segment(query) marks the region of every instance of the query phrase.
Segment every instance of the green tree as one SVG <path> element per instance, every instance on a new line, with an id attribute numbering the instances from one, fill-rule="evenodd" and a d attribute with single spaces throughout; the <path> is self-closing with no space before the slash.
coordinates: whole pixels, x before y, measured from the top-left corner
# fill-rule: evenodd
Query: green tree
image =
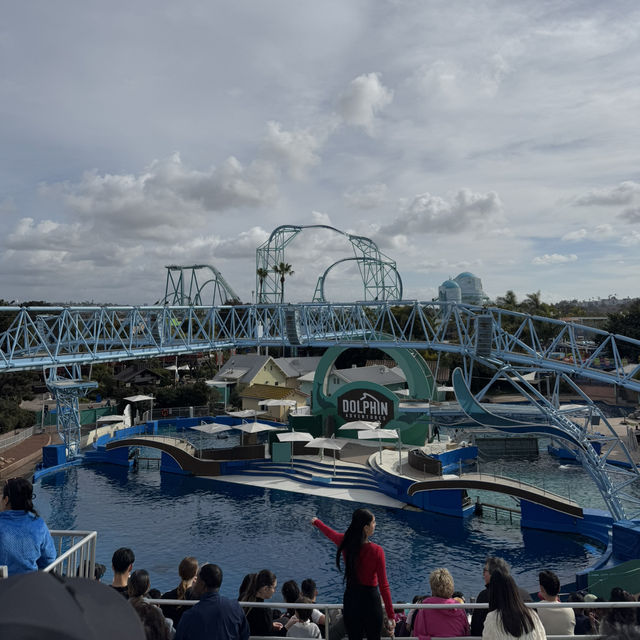
<path id="1" fill-rule="evenodd" d="M 518 310 L 518 303 L 516 295 L 513 290 L 508 290 L 504 296 L 499 296 L 496 300 L 496 305 L 501 308 L 509 310 Z"/>
<path id="2" fill-rule="evenodd" d="M 605 328 L 610 333 L 640 340 L 640 299 L 636 299 L 624 310 L 614 313 L 608 314 L 608 319 Z M 626 344 L 620 341 L 616 343 L 621 356 L 629 358 L 630 360 L 637 361 L 640 355 L 640 348 L 633 345 Z"/>
<path id="3" fill-rule="evenodd" d="M 257 298 L 257 302 L 259 303 L 263 302 L 262 295 L 263 297 L 264 281 L 268 276 L 270 272 L 266 269 L 262 268 L 258 268 L 256 271 L 259 281 L 259 285 Z"/>
<path id="4" fill-rule="evenodd" d="M 280 276 L 281 290 L 280 302 L 283 303 L 284 297 L 284 285 L 286 276 L 291 276 L 295 274 L 292 268 L 292 264 L 281 262 L 277 265 L 274 265 L 273 270 L 276 274 Z"/>

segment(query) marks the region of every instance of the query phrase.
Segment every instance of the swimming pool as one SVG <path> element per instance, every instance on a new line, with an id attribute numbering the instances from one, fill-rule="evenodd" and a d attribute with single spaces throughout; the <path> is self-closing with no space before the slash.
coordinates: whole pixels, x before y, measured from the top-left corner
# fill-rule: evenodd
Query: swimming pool
<path id="1" fill-rule="evenodd" d="M 75 466 L 46 476 L 36 483 L 36 507 L 52 529 L 86 529 L 98 531 L 97 560 L 110 567 L 104 580 L 111 580 L 110 559 L 115 548 L 129 545 L 136 553 L 135 567 L 149 570 L 153 586 L 163 591 L 176 586 L 178 561 L 188 555 L 219 564 L 224 571 L 223 594 L 234 597 L 244 574 L 267 567 L 276 573 L 279 582 L 315 578 L 321 602 L 339 602 L 342 594 L 342 576 L 335 567 L 335 547 L 308 523 L 314 514 L 338 530 L 346 529 L 356 503 L 281 491 L 229 484 L 215 480 L 174 475 L 146 469 L 135 473 L 113 465 Z M 374 540 L 384 547 L 393 600 L 404 601 L 428 591 L 428 574 L 436 567 L 447 566 L 454 578 L 457 589 L 472 597 L 482 588 L 482 566 L 486 555 L 501 555 L 511 563 L 517 582 L 530 591 L 537 591 L 537 573 L 545 567 L 556 571 L 564 582 L 572 582 L 576 573 L 592 564 L 603 550 L 597 543 L 571 535 L 520 529 L 518 518 L 514 521 L 473 518 L 468 521 L 434 514 L 374 507 L 378 524 Z M 570 471 L 572 484 L 576 483 L 575 473 L 587 475 L 577 466 Z M 560 467 L 541 454 L 540 463 Z M 502 463 L 501 471 L 518 462 Z"/>

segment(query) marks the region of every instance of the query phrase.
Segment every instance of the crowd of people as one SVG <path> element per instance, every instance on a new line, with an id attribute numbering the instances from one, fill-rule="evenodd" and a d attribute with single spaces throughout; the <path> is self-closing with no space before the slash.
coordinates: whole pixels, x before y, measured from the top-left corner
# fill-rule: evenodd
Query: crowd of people
<path id="1" fill-rule="evenodd" d="M 409 636 L 424 640 L 441 637 L 479 636 L 488 640 L 543 640 L 549 635 L 578 635 L 599 634 L 612 640 L 640 638 L 640 607 L 590 608 L 588 603 L 596 598 L 590 594 L 571 593 L 568 601 L 585 605 L 578 608 L 547 607 L 545 603 L 560 602 L 560 580 L 554 572 L 547 569 L 540 572 L 538 599 L 542 605 L 533 608 L 525 606 L 533 597 L 517 585 L 505 559 L 489 556 L 483 566 L 484 587 L 474 601 L 487 604 L 489 608 L 464 611 L 464 595 L 455 591 L 454 579 L 446 568 L 436 568 L 429 575 L 430 595 L 415 596 L 413 602 L 444 607 L 410 609 L 408 615 L 402 603 L 393 603 L 387 575 L 384 549 L 371 540 L 376 528 L 376 518 L 370 510 L 361 508 L 354 511 L 350 525 L 343 534 L 316 518 L 311 518 L 311 524 L 336 545 L 334 564 L 343 574 L 345 587 L 341 613 L 332 618 L 328 626 L 323 612 L 314 607 L 318 593 L 314 579 L 308 578 L 300 583 L 288 579 L 281 587 L 282 600 L 289 606 L 282 612 L 264 604 L 275 596 L 278 584 L 276 576 L 267 569 L 246 575 L 239 588 L 237 600 L 219 595 L 224 573 L 219 565 L 207 563 L 200 567 L 195 557 L 185 557 L 178 566 L 179 585 L 164 593 L 152 588 L 149 573 L 143 569 L 134 570 L 135 554 L 130 548 L 118 548 L 112 555 L 113 578 L 110 587 L 127 599 L 137 614 L 148 640 L 246 640 L 251 636 L 284 636 L 296 638 L 322 638 L 329 627 L 328 640 L 338 640 L 346 635 L 349 640 L 380 640 L 381 636 Z M 56 550 L 48 529 L 33 507 L 33 487 L 27 479 L 13 478 L 4 482 L 0 515 L 0 565 L 7 565 L 9 577 L 42 570 L 56 559 Z M 609 596 L 612 602 L 634 602 L 637 598 L 621 588 L 614 588 Z M 96 563 L 94 578 L 100 580 L 107 568 Z M 194 606 L 180 603 L 187 600 L 198 600 Z"/>

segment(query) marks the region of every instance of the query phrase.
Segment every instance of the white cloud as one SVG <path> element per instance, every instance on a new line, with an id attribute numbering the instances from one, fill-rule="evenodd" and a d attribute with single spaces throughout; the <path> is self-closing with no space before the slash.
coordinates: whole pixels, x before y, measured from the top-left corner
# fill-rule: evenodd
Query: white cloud
<path id="1" fill-rule="evenodd" d="M 586 240 L 597 241 L 604 241 L 614 236 L 614 230 L 612 225 L 606 223 L 604 224 L 598 225 L 591 229 L 581 228 L 564 234 L 561 239 L 564 241 L 574 242 L 578 242 Z"/>
<path id="2" fill-rule="evenodd" d="M 537 256 L 532 259 L 532 264 L 540 266 L 553 265 L 557 264 L 561 264 L 578 261 L 577 255 L 573 254 L 564 255 L 555 253 L 553 254 L 545 254 L 541 256 Z"/>
<path id="3" fill-rule="evenodd" d="M 630 207 L 621 212 L 617 217 L 627 222 L 631 223 L 635 223 L 640 222 L 640 206 L 635 207 Z"/>
<path id="4" fill-rule="evenodd" d="M 372 209 L 380 206 L 384 204 L 388 197 L 388 188 L 386 184 L 382 183 L 373 183 L 357 188 L 352 188 L 346 191 L 343 197 L 350 206 L 360 209 Z"/>
<path id="5" fill-rule="evenodd" d="M 312 211 L 312 224 L 316 225 L 320 225 L 335 226 L 332 221 L 328 214 L 317 211 Z"/>
<path id="6" fill-rule="evenodd" d="M 284 131 L 280 123 L 272 121 L 267 124 L 267 133 L 264 141 L 264 145 L 267 156 L 273 158 L 281 164 L 294 179 L 303 179 L 310 168 L 320 163 L 321 159 L 316 153 L 323 143 L 323 139 L 307 130 Z"/>
<path id="7" fill-rule="evenodd" d="M 450 202 L 427 192 L 414 197 L 410 202 L 404 204 L 400 212 L 391 223 L 380 228 L 378 235 L 381 239 L 399 234 L 430 233 L 449 234 L 459 232 L 481 224 L 486 224 L 498 220 L 502 210 L 502 203 L 497 193 L 492 191 L 485 193 L 476 193 L 466 189 L 460 189 Z"/>
<path id="8" fill-rule="evenodd" d="M 622 205 L 631 203 L 636 197 L 640 196 L 640 183 L 632 181 L 625 181 L 614 187 L 594 190 L 590 191 L 584 195 L 576 198 L 573 203 L 578 206 L 609 205 Z"/>
<path id="9" fill-rule="evenodd" d="M 346 124 L 363 128 L 369 135 L 373 135 L 376 115 L 393 101 L 393 91 L 384 86 L 381 82 L 379 73 L 370 73 L 361 75 L 352 80 L 348 88 L 342 95 L 339 101 L 339 113 Z"/>

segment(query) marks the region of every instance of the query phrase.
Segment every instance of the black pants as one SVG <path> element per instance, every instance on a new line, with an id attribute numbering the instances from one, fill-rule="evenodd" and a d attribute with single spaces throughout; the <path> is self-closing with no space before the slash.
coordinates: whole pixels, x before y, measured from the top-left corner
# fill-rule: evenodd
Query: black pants
<path id="1" fill-rule="evenodd" d="M 377 587 L 355 584 L 357 585 L 347 585 L 343 598 L 344 612 L 344 622 L 349 640 L 361 640 L 365 635 L 368 640 L 380 640 L 383 618 L 380 594 Z"/>

